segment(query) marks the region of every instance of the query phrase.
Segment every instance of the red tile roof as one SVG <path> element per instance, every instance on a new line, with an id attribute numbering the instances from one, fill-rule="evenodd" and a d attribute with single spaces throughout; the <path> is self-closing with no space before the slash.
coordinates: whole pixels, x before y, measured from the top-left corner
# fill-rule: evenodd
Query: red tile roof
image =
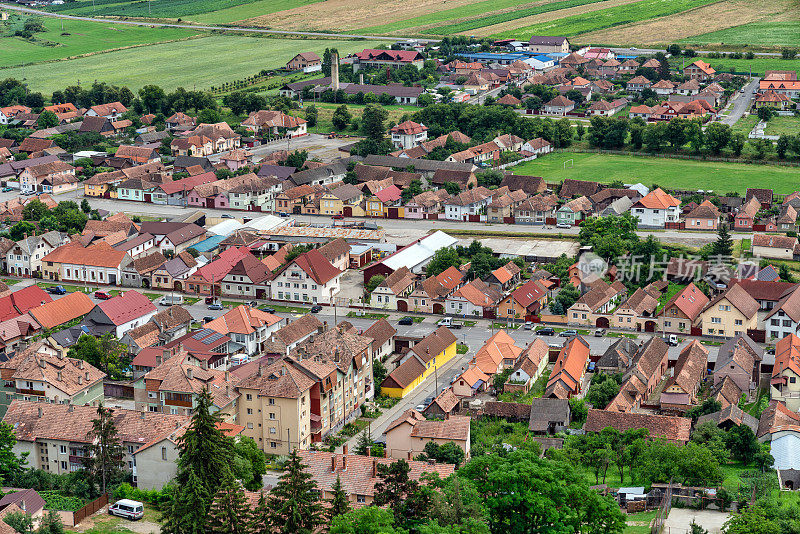
<path id="1" fill-rule="evenodd" d="M 640 413 L 624 413 L 604 410 L 590 409 L 588 414 L 587 421 L 584 426 L 584 430 L 588 432 L 599 432 L 608 427 L 612 427 L 621 432 L 631 429 L 638 429 L 643 428 L 648 429 L 651 437 L 665 439 L 683 443 L 688 442 L 691 425 L 691 419 L 680 417 L 665 416 Z"/>
<path id="2" fill-rule="evenodd" d="M 121 294 L 108 300 L 102 302 L 97 305 L 108 318 L 117 326 L 121 325 L 152 312 L 157 312 L 156 306 L 146 297 L 140 293 L 134 290 L 128 290 Z"/>
<path id="3" fill-rule="evenodd" d="M 298 256 L 293 262 L 308 275 L 319 285 L 323 285 L 341 273 L 342 271 L 335 267 L 320 253 L 318 249 L 313 249 Z"/>

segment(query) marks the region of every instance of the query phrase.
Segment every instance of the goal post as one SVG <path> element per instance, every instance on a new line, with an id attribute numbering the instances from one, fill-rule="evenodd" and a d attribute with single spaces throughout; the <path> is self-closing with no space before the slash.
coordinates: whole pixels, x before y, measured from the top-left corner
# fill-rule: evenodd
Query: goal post
<path id="1" fill-rule="evenodd" d="M 573 168 L 574 164 L 574 159 L 572 158 L 569 159 L 564 161 L 563 164 L 563 169 L 569 168 Z"/>

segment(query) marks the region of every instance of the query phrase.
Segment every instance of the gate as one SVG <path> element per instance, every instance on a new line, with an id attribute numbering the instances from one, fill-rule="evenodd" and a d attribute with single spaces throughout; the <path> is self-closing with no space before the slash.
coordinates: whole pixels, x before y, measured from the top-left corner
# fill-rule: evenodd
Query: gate
<path id="1" fill-rule="evenodd" d="M 468 222 L 480 222 L 480 215 L 469 215 L 468 218 Z"/>
<path id="2" fill-rule="evenodd" d="M 109 496 L 107 493 L 102 495 L 97 499 L 89 503 L 80 509 L 73 512 L 73 526 L 79 523 L 87 517 L 95 513 L 109 503 Z"/>
<path id="3" fill-rule="evenodd" d="M 545 220 L 545 225 L 552 226 L 557 224 L 557 222 L 556 218 L 552 217 L 546 217 Z"/>
<path id="4" fill-rule="evenodd" d="M 754 329 L 748 329 L 747 334 L 752 340 L 758 343 L 765 343 L 766 331 L 762 330 Z"/>
<path id="5" fill-rule="evenodd" d="M 389 207 L 387 211 L 387 218 L 392 219 L 399 219 L 399 208 L 395 207 Z"/>
<path id="6" fill-rule="evenodd" d="M 346 217 L 351 217 L 353 216 L 352 211 L 352 207 L 350 206 L 344 206 L 343 209 L 343 215 Z"/>
<path id="7" fill-rule="evenodd" d="M 397 310 L 403 312 L 407 312 L 408 310 L 408 304 L 406 301 L 402 300 L 398 300 L 397 303 Z"/>
<path id="8" fill-rule="evenodd" d="M 646 321 L 645 324 L 645 332 L 655 332 L 656 328 L 656 322 L 654 321 Z"/>
<path id="9" fill-rule="evenodd" d="M 511 216 L 512 217 L 504 217 L 503 220 L 504 224 L 515 224 L 515 217 Z"/>
<path id="10" fill-rule="evenodd" d="M 608 328 L 610 327 L 610 323 L 608 318 L 606 317 L 601 316 L 596 319 L 596 327 L 601 328 Z"/>

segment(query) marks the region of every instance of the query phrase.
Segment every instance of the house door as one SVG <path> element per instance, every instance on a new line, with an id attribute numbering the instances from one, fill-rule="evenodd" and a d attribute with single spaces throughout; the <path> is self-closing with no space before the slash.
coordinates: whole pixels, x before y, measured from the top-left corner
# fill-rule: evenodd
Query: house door
<path id="1" fill-rule="evenodd" d="M 353 216 L 352 211 L 352 207 L 348 206 L 344 206 L 343 209 L 343 215 L 346 217 L 351 217 Z"/>
<path id="2" fill-rule="evenodd" d="M 399 217 L 399 209 L 396 207 L 389 207 L 388 210 L 388 218 L 393 219 L 398 219 Z"/>
<path id="3" fill-rule="evenodd" d="M 409 311 L 408 310 L 408 304 L 406 301 L 402 300 L 398 300 L 397 303 L 397 307 L 398 311 L 405 312 Z"/>
<path id="4" fill-rule="evenodd" d="M 434 303 L 432 309 L 434 314 L 444 314 L 444 305 L 440 303 Z"/>
<path id="5" fill-rule="evenodd" d="M 151 201 L 152 195 L 146 193 L 144 196 L 144 200 L 146 203 L 150 203 Z"/>
<path id="6" fill-rule="evenodd" d="M 601 317 L 603 316 L 596 318 L 596 327 L 601 328 L 609 328 L 609 319 L 606 317 Z"/>
<path id="7" fill-rule="evenodd" d="M 651 320 L 652 321 L 646 321 L 645 324 L 645 332 L 655 332 L 656 328 L 656 322 Z"/>

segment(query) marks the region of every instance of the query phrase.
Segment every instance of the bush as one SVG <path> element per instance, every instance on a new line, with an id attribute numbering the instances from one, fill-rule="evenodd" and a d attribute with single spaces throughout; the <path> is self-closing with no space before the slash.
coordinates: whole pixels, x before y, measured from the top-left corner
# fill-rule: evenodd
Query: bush
<path id="1" fill-rule="evenodd" d="M 127 483 L 122 483 L 114 490 L 113 494 L 115 499 L 129 499 L 148 503 L 152 504 L 158 508 L 163 504 L 167 503 L 171 498 L 173 488 L 169 485 L 165 486 L 160 490 L 145 490 L 134 487 Z"/>

